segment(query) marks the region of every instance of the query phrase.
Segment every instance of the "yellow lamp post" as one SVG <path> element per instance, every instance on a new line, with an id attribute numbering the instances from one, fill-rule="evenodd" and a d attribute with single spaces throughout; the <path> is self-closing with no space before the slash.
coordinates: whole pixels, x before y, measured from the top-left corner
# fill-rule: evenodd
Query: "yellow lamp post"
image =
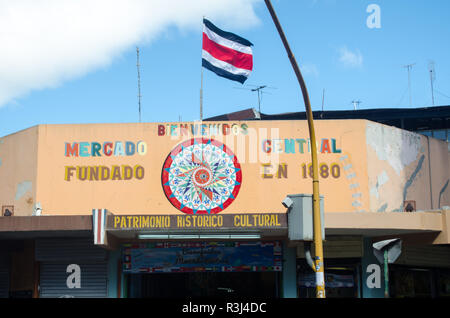
<path id="1" fill-rule="evenodd" d="M 301 88 L 306 110 L 306 114 L 308 122 L 309 132 L 311 144 L 311 151 L 313 174 L 313 212 L 314 234 L 314 243 L 315 251 L 314 266 L 316 281 L 316 298 L 325 298 L 324 260 L 323 259 L 323 247 L 321 225 L 319 187 L 317 150 L 314 126 L 313 117 L 308 92 L 302 75 L 286 38 L 283 30 L 270 1 L 271 0 L 264 0 L 269 11 L 284 45 L 293 68 Z"/>

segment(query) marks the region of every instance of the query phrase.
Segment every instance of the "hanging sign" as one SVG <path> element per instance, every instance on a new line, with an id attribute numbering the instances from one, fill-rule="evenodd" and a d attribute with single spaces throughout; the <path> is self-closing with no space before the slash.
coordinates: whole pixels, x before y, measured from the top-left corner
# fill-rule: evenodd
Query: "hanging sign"
<path id="1" fill-rule="evenodd" d="M 183 243 L 173 242 L 159 243 L 129 244 L 123 245 L 123 273 L 178 272 L 231 272 L 242 271 L 246 272 L 257 271 L 282 271 L 282 247 L 280 242 L 185 242 Z"/>
<path id="2" fill-rule="evenodd" d="M 287 215 L 284 213 L 268 213 L 264 214 L 233 214 L 193 215 L 114 215 L 108 219 L 108 230 L 159 230 L 212 229 L 281 229 L 279 230 L 287 229 Z"/>

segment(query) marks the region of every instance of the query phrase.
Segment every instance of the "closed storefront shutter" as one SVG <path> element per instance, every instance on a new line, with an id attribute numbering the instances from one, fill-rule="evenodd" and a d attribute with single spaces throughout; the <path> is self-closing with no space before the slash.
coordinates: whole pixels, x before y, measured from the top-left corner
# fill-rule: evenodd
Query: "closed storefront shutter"
<path id="1" fill-rule="evenodd" d="M 402 246 L 402 251 L 400 255 L 395 264 L 402 265 L 418 266 L 425 267 L 429 267 L 450 268 L 450 246 L 435 246 L 429 245 L 427 246 Z"/>
<path id="2" fill-rule="evenodd" d="M 107 264 L 108 253 L 106 250 L 94 245 L 92 238 L 78 238 L 74 239 L 44 239 L 36 240 L 36 259 L 40 264 L 40 286 L 39 295 L 43 298 L 71 297 L 82 298 L 95 298 L 108 296 L 108 262 Z"/>
<path id="3" fill-rule="evenodd" d="M 36 260 L 41 262 L 50 261 L 91 260 L 96 261 L 107 260 L 107 251 L 93 244 L 93 239 L 89 237 L 90 238 L 62 239 L 42 239 L 36 240 Z"/>
<path id="4" fill-rule="evenodd" d="M 76 275 L 71 271 L 67 272 L 67 269 L 70 263 L 45 262 L 41 264 L 40 271 L 40 297 L 45 298 L 52 297 L 50 298 L 67 297 L 84 298 L 107 297 L 107 262 L 93 263 L 77 263 L 80 269 L 79 284 L 80 282 L 79 288 L 69 288 L 67 280 L 69 279 L 69 285 L 74 282 L 71 275 Z"/>
<path id="5" fill-rule="evenodd" d="M 361 237 L 340 237 L 336 238 L 332 237 L 331 238 L 327 238 L 327 240 L 323 242 L 323 251 L 325 259 L 332 258 L 361 258 L 363 254 L 363 245 Z M 297 258 L 305 258 L 305 252 L 303 243 L 300 243 L 297 247 Z M 314 249 L 314 244 L 311 244 L 312 252 Z"/>
<path id="6" fill-rule="evenodd" d="M 10 276 L 9 269 L 9 257 L 7 253 L 4 253 L 0 251 L 0 298 L 8 298 L 9 296 L 9 274 Z"/>

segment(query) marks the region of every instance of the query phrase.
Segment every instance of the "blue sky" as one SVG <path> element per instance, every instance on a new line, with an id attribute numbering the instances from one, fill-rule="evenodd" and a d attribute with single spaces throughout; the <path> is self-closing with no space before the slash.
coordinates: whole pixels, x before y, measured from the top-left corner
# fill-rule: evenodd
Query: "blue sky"
<path id="1" fill-rule="evenodd" d="M 54 25 L 34 26 L 30 17 L 37 16 L 37 21 L 52 21 L 44 15 L 55 9 L 51 5 L 36 7 L 39 2 L 21 1 L 21 7 L 8 8 L 9 4 L 2 4 L 0 41 L 7 43 L 0 56 L 4 63 L 0 67 L 0 110 L 0 137 L 39 124 L 96 123 L 138 122 L 136 54 L 136 44 L 140 49 L 142 108 L 142 122 L 155 122 L 186 121 L 199 120 L 199 97 L 201 66 L 201 23 L 203 0 L 191 1 L 189 10 L 185 9 L 186 3 L 179 0 L 142 2 L 133 0 L 135 8 L 121 8 L 115 1 L 99 1 L 102 5 L 119 6 L 106 17 L 94 16 L 106 11 L 100 7 L 92 9 L 92 22 L 86 15 L 87 10 L 66 8 L 59 2 L 58 10 L 65 12 L 64 21 L 56 20 Z M 431 60 L 435 63 L 435 105 L 450 105 L 450 18 L 450 2 L 446 0 L 271 0 L 274 6 L 306 81 L 313 109 L 321 110 L 323 88 L 325 91 L 325 110 L 353 110 L 352 100 L 361 100 L 360 108 L 409 108 L 408 76 L 404 65 L 414 63 L 411 74 L 413 108 L 431 106 L 431 92 L 428 65 Z M 264 90 L 260 111 L 268 114 L 303 111 L 304 105 L 296 78 L 264 2 L 256 0 L 210 1 L 207 17 L 220 28 L 236 33 L 253 42 L 254 66 L 252 74 L 244 85 L 224 79 L 204 70 L 204 118 L 258 106 L 256 93 L 249 90 L 254 85 L 266 85 L 273 88 Z M 380 7 L 381 28 L 368 28 L 366 21 L 370 14 L 366 10 L 371 3 Z M 14 16 L 14 25 L 8 28 L 4 12 L 23 12 L 28 14 Z M 155 10 L 149 10 L 149 2 Z M 69 19 L 72 24 L 64 24 Z"/>

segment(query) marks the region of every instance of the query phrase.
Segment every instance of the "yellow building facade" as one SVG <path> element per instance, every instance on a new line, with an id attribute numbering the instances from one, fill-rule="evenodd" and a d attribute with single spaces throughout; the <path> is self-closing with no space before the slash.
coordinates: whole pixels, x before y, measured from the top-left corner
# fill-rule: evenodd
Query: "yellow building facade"
<path id="1" fill-rule="evenodd" d="M 2 209 L 0 220 L 0 239 L 35 238 L 31 233 L 40 233 L 39 239 L 67 231 L 89 231 L 97 245 L 117 253 L 122 258 L 123 245 L 135 242 L 180 242 L 183 236 L 185 242 L 209 241 L 220 234 L 261 242 L 280 242 L 295 261 L 304 258 L 304 243 L 288 239 L 288 211 L 281 203 L 288 194 L 312 194 L 311 157 L 307 121 L 245 121 L 112 124 L 40 125 L 0 138 L 0 205 Z M 325 258 L 364 258 L 364 239 L 403 238 L 405 247 L 419 244 L 447 248 L 449 243 L 450 164 L 447 142 L 365 120 L 317 120 L 315 124 L 318 150 L 320 193 L 323 198 L 325 240 Z M 297 277 L 293 279 L 288 295 L 299 295 Z M 103 217 L 91 219 L 93 209 L 108 211 Z M 119 286 L 113 294 L 123 296 L 123 285 Z M 358 251 L 344 248 L 349 241 Z M 288 281 L 295 269 L 295 264 L 289 275 L 280 279 Z M 450 266 L 447 258 L 440 266 Z M 359 286 L 358 292 L 360 296 L 365 288 Z"/>

